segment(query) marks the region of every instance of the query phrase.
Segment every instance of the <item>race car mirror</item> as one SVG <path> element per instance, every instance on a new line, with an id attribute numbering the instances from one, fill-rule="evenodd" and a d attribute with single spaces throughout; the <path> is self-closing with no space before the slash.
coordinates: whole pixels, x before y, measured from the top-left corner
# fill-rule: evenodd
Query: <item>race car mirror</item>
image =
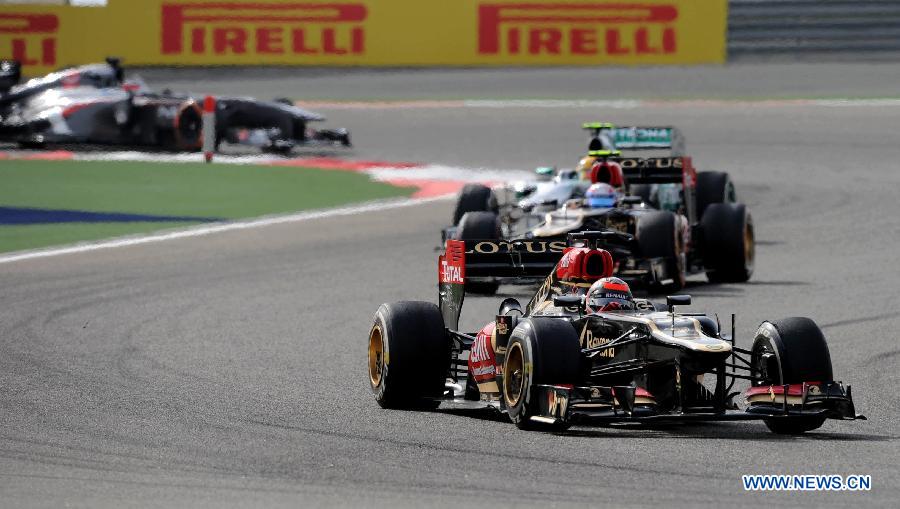
<path id="1" fill-rule="evenodd" d="M 511 297 L 503 300 L 499 308 L 498 315 L 505 315 L 516 314 L 519 316 L 523 316 L 523 311 L 520 302 L 516 299 Z"/>
<path id="2" fill-rule="evenodd" d="M 553 302 L 554 306 L 562 308 L 575 308 L 579 311 L 583 311 L 584 307 L 584 297 L 575 295 L 555 295 L 553 298 Z"/>
<path id="3" fill-rule="evenodd" d="M 690 305 L 692 300 L 690 295 L 672 295 L 667 297 L 667 303 L 670 313 L 674 313 L 675 309 L 675 306 Z"/>

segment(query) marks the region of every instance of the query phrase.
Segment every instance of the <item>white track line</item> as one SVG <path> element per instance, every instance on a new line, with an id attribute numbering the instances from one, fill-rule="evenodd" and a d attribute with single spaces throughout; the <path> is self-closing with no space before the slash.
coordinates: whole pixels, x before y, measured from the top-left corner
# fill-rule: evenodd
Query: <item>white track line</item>
<path id="1" fill-rule="evenodd" d="M 408 199 L 381 201 L 360 205 L 274 216 L 268 216 L 252 220 L 210 225 L 203 225 L 142 236 L 131 236 L 90 243 L 82 243 L 64 247 L 18 252 L 0 256 L 0 264 L 49 257 L 160 242 L 179 239 L 204 236 L 229 231 L 263 227 L 272 225 L 373 212 L 409 207 L 446 199 L 456 196 L 451 194 L 443 196 L 415 199 Z"/>

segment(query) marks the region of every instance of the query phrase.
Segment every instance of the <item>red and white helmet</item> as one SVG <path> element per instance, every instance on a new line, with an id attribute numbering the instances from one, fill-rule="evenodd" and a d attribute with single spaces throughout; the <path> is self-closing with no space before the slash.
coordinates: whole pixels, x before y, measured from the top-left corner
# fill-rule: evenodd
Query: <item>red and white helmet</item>
<path id="1" fill-rule="evenodd" d="M 635 305 L 633 297 L 628 284 L 616 277 L 609 277 L 600 279 L 593 283 L 588 291 L 586 305 L 587 310 L 594 313 L 599 312 L 626 310 L 631 310 L 635 309 Z"/>

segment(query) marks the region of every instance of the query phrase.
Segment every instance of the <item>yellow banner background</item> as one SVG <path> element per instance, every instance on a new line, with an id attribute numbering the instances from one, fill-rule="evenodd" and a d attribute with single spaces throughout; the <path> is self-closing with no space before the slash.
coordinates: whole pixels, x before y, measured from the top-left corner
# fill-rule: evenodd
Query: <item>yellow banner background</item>
<path id="1" fill-rule="evenodd" d="M 289 65 L 370 66 L 639 65 L 720 63 L 725 61 L 727 0 L 542 0 L 335 0 L 313 1 L 293 0 L 223 1 L 193 0 L 111 0 L 107 7 L 28 6 L 6 5 L 0 7 L 0 58 L 22 59 L 26 75 L 35 75 L 61 67 L 102 60 L 107 54 L 122 57 L 128 65 Z"/>

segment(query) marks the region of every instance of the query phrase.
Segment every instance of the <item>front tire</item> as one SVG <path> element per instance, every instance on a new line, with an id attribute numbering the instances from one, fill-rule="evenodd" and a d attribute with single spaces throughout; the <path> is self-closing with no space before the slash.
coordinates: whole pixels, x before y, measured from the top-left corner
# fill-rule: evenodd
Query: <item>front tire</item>
<path id="1" fill-rule="evenodd" d="M 511 420 L 520 429 L 539 429 L 562 430 L 567 429 L 570 424 L 560 421 L 551 426 L 532 421 L 531 417 L 540 414 L 540 403 L 533 393 L 533 386 L 541 384 L 576 384 L 580 370 L 581 351 L 577 333 L 568 321 L 556 319 L 542 319 L 530 318 L 520 322 L 513 331 L 507 350 L 503 365 L 503 376 L 501 386 L 501 397 Z"/>
<path id="2" fill-rule="evenodd" d="M 758 386 L 771 385 L 797 384 L 813 381 L 833 381 L 833 373 L 830 353 L 824 336 L 814 321 L 808 318 L 793 317 L 776 321 L 762 322 L 756 334 L 751 352 L 751 364 L 759 379 L 753 384 Z M 824 423 L 826 417 L 794 417 L 768 419 L 764 421 L 771 431 L 778 434 L 798 434 L 817 429 Z"/>
<path id="3" fill-rule="evenodd" d="M 452 217 L 452 225 L 458 225 L 465 214 L 469 212 L 496 212 L 497 208 L 496 199 L 493 195 L 493 191 L 488 187 L 481 184 L 471 183 L 464 186 L 459 195 Z"/>
<path id="4" fill-rule="evenodd" d="M 442 316 L 438 307 L 432 303 L 415 301 L 404 301 L 380 306 L 374 317 L 374 323 L 370 331 L 368 345 L 368 369 L 370 385 L 376 401 L 382 408 L 407 409 L 437 408 L 444 393 L 449 366 L 450 353 Z"/>
<path id="5" fill-rule="evenodd" d="M 713 171 L 697 172 L 696 198 L 697 210 L 697 217 L 701 217 L 709 205 L 720 203 L 737 203 L 735 188 L 728 173 Z"/>

